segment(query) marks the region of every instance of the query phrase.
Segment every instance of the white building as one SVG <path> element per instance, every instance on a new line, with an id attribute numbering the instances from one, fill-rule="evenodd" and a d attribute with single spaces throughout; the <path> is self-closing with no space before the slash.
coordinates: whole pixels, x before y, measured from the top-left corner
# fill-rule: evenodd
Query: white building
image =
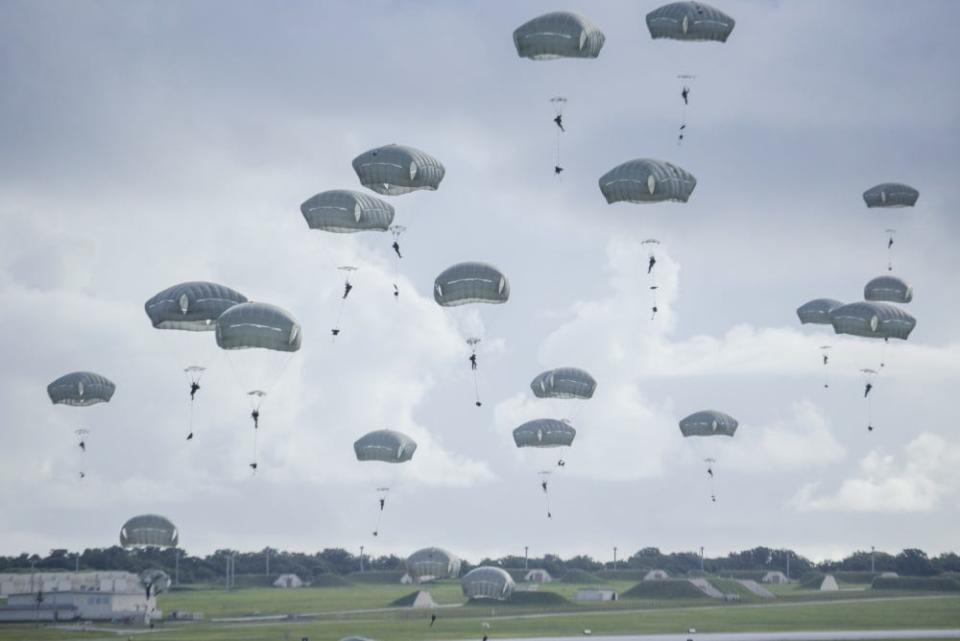
<path id="1" fill-rule="evenodd" d="M 661 569 L 653 569 L 646 573 L 643 579 L 644 581 L 659 580 L 665 580 L 669 578 L 669 576 L 667 572 Z"/>
<path id="2" fill-rule="evenodd" d="M 295 574 L 282 574 L 273 583 L 274 587 L 285 588 L 298 588 L 303 586 L 302 580 Z"/>
<path id="3" fill-rule="evenodd" d="M 617 600 L 617 592 L 611 589 L 605 588 L 579 588 L 574 596 L 575 600 L 590 601 L 613 601 Z"/>
<path id="4" fill-rule="evenodd" d="M 788 582 L 786 575 L 780 571 L 770 571 L 765 574 L 761 580 L 763 583 L 778 584 L 783 584 Z"/>
<path id="5" fill-rule="evenodd" d="M 820 591 L 838 591 L 839 587 L 835 578 L 831 575 L 826 575 L 823 580 L 819 588 Z"/>
<path id="6" fill-rule="evenodd" d="M 0 621 L 47 621 L 80 619 L 93 620 L 119 620 L 139 622 L 146 622 L 163 614 L 156 608 L 156 597 L 147 598 L 145 588 L 135 574 L 124 572 L 86 572 L 82 573 L 50 572 L 51 573 L 0 574 L 0 594 L 7 597 L 7 606 L 0 606 Z"/>

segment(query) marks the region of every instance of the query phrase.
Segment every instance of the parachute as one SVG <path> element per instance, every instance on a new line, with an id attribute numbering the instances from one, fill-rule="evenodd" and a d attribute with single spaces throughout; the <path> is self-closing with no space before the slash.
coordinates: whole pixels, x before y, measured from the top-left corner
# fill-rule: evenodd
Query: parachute
<path id="1" fill-rule="evenodd" d="M 255 474 L 258 467 L 257 452 L 257 435 L 259 427 L 260 409 L 263 401 L 284 370 L 293 354 L 300 349 L 302 338 L 301 326 L 289 312 L 270 304 L 249 302 L 233 306 L 219 317 L 216 327 L 216 340 L 220 348 L 226 350 L 235 374 L 243 387 L 250 402 L 254 430 L 253 447 L 253 460 L 249 465 Z M 242 365 L 235 364 L 231 353 L 250 353 Z"/>
<path id="2" fill-rule="evenodd" d="M 530 20 L 514 30 L 513 39 L 519 57 L 534 60 L 549 60 L 561 58 L 597 58 L 604 44 L 605 38 L 604 33 L 583 16 L 570 12 L 561 11 L 544 14 Z"/>
<path id="3" fill-rule="evenodd" d="M 490 566 L 482 566 L 472 570 L 461 578 L 461 585 L 464 596 L 470 599 L 478 599 L 507 600 L 513 592 L 515 584 L 510 574 L 501 568 Z"/>
<path id="4" fill-rule="evenodd" d="M 247 302 L 247 298 L 235 290 L 219 284 L 205 281 L 192 281 L 178 284 L 163 290 L 146 301 L 144 309 L 153 326 L 157 329 L 196 333 L 214 331 L 217 320 L 222 313 L 234 305 Z M 200 388 L 200 381 L 206 368 L 203 364 L 209 355 L 206 348 L 213 343 L 204 335 L 195 335 L 204 343 L 191 345 L 186 354 L 179 356 L 177 365 L 188 377 L 190 398 L 188 432 L 187 441 L 194 438 L 194 410 L 196 393 Z M 178 334 L 176 343 L 186 347 L 190 334 Z"/>
<path id="5" fill-rule="evenodd" d="M 120 543 L 123 548 L 153 547 L 164 548 L 173 548 L 177 546 L 179 541 L 179 534 L 175 525 L 165 517 L 153 514 L 145 514 L 132 517 L 123 525 L 120 531 Z"/>
<path id="6" fill-rule="evenodd" d="M 562 367 L 543 372 L 535 377 L 531 382 L 530 386 L 536 398 L 588 399 L 592 397 L 595 391 L 597 382 L 589 373 L 582 369 L 570 367 Z"/>
<path id="7" fill-rule="evenodd" d="M 79 371 L 66 374 L 51 382 L 47 387 L 48 396 L 53 404 L 77 407 L 88 407 L 103 403 L 107 403 L 111 400 L 116 388 L 115 384 L 105 377 L 95 373 L 86 371 Z M 90 431 L 85 428 L 78 428 L 74 430 L 77 439 L 77 444 L 81 451 L 81 468 L 79 472 L 80 479 L 85 478 L 86 474 L 84 459 L 87 445 L 86 441 Z"/>
<path id="8" fill-rule="evenodd" d="M 666 38 L 683 41 L 705 41 L 726 42 L 735 26 L 735 20 L 718 9 L 701 2 L 684 1 L 671 3 L 660 7 L 647 14 L 646 21 L 652 39 Z"/>
<path id="9" fill-rule="evenodd" d="M 517 448 L 533 447 L 540 448 L 547 448 L 571 446 L 576 435 L 576 431 L 567 421 L 543 418 L 529 421 L 514 429 L 513 436 Z"/>
<path id="10" fill-rule="evenodd" d="M 810 301 L 800 306 L 796 311 L 802 325 L 803 324 L 831 324 L 831 319 L 830 315 L 832 311 L 843 306 L 843 302 L 827 298 L 818 298 Z"/>
<path id="11" fill-rule="evenodd" d="M 362 185 L 380 194 L 395 196 L 409 193 L 418 190 L 428 190 L 433 191 L 437 189 L 445 174 L 445 167 L 435 158 L 415 148 L 394 144 L 365 151 L 353 160 L 353 167 Z"/>
<path id="12" fill-rule="evenodd" d="M 510 287 L 505 275 L 496 268 L 488 264 L 476 262 L 467 262 L 454 265 L 446 269 L 434 281 L 434 299 L 441 307 L 456 307 L 471 304 L 504 304 L 510 297 Z M 477 358 L 477 347 L 481 341 L 480 337 L 471 334 L 465 339 L 472 352 L 469 359 L 474 378 L 475 404 L 478 408 L 482 405 L 479 392 L 479 378 Z"/>
<path id="13" fill-rule="evenodd" d="M 887 208 L 914 207 L 919 197 L 919 191 L 912 187 L 901 183 L 883 183 L 866 190 L 863 194 L 863 198 L 868 208 Z"/>
<path id="14" fill-rule="evenodd" d="M 80 371 L 64 375 L 52 382 L 47 387 L 48 395 L 52 403 L 81 407 L 91 406 L 96 404 L 109 402 L 117 386 L 106 378 L 96 373 Z"/>
<path id="15" fill-rule="evenodd" d="M 617 202 L 645 203 L 670 201 L 687 202 L 696 185 L 696 179 L 688 172 L 668 162 L 651 159 L 636 159 L 621 164 L 607 172 L 599 180 L 600 189 L 609 204 Z"/>
<path id="16" fill-rule="evenodd" d="M 397 464 L 410 461 L 415 453 L 417 445 L 413 439 L 402 433 L 390 430 L 377 430 L 363 436 L 354 443 L 354 451 L 358 461 L 376 461 Z M 374 537 L 379 535 L 387 494 L 391 488 L 388 487 L 377 487 L 379 507 L 376 525 L 373 531 Z"/>
<path id="17" fill-rule="evenodd" d="M 897 277 L 885 275 L 874 278 L 867 283 L 864 288 L 864 299 L 867 301 L 877 302 L 908 303 L 912 301 L 913 295 L 912 287 L 908 285 L 905 281 Z"/>
<path id="18" fill-rule="evenodd" d="M 734 437 L 739 424 L 737 420 L 727 414 L 713 410 L 702 410 L 686 417 L 679 422 L 680 431 L 684 437 L 702 437 L 723 436 Z M 716 460 L 713 456 L 705 459 L 707 466 L 707 472 L 711 487 L 711 500 L 716 503 L 716 494 L 713 488 L 715 475 L 714 470 Z"/>
<path id="19" fill-rule="evenodd" d="M 830 311 L 830 320 L 836 334 L 847 334 L 871 338 L 881 338 L 885 339 L 894 338 L 906 340 L 916 325 L 916 319 L 908 313 L 893 305 L 887 303 L 863 301 L 839 306 Z"/>
<path id="20" fill-rule="evenodd" d="M 399 432 L 385 429 L 371 432 L 358 439 L 354 444 L 355 455 L 358 461 L 378 461 L 390 463 L 401 463 L 411 460 L 417 447 L 416 442 L 408 436 Z"/>
<path id="21" fill-rule="evenodd" d="M 433 547 L 429 547 L 416 551 L 407 558 L 405 562 L 406 571 L 415 582 L 420 583 L 431 581 L 457 578 L 460 574 L 461 562 L 459 558 L 443 549 Z"/>
<path id="22" fill-rule="evenodd" d="M 388 203 L 371 195 L 349 190 L 332 190 L 319 193 L 305 201 L 300 207 L 302 213 L 310 229 L 325 231 L 335 233 L 354 233 L 366 231 L 387 231 L 392 224 L 395 214 L 394 207 Z"/>

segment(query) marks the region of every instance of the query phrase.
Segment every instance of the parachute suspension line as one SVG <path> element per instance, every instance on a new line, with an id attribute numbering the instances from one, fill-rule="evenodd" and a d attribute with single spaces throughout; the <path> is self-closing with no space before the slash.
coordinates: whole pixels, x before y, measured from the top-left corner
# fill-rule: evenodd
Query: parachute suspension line
<path id="1" fill-rule="evenodd" d="M 475 392 L 475 403 L 476 407 L 481 407 L 482 403 L 479 390 L 479 372 L 477 360 L 477 347 L 481 340 L 479 337 L 471 337 L 466 340 L 466 342 L 471 349 L 471 355 L 469 358 L 473 375 Z"/>
<path id="2" fill-rule="evenodd" d="M 832 347 L 829 345 L 822 345 L 820 348 L 822 356 L 822 359 L 824 378 L 823 388 L 829 389 L 829 351 Z"/>
<path id="3" fill-rule="evenodd" d="M 716 460 L 712 458 L 705 458 L 704 461 L 706 464 L 706 471 L 709 478 L 709 482 L 711 501 L 716 504 L 716 495 L 714 483 L 714 467 Z"/>
<path id="4" fill-rule="evenodd" d="M 552 519 L 552 512 L 550 502 L 549 485 L 548 480 L 551 472 L 547 470 L 539 472 L 541 488 L 544 496 L 545 505 L 547 518 Z"/>
<path id="5" fill-rule="evenodd" d="M 864 396 L 867 407 L 867 428 L 868 432 L 874 431 L 872 408 L 872 398 L 871 393 L 873 389 L 873 377 L 878 373 L 874 370 L 865 368 L 860 370 L 863 375 L 864 383 L 865 381 Z"/>
<path id="6" fill-rule="evenodd" d="M 200 388 L 200 381 L 206 368 L 200 366 L 192 365 L 187 367 L 183 370 L 190 380 L 190 398 L 188 422 L 188 434 L 185 440 L 192 440 L 195 434 L 194 427 L 194 415 L 195 397 Z"/>
<path id="7" fill-rule="evenodd" d="M 887 350 L 889 343 L 889 339 L 884 337 L 883 342 L 881 348 L 880 365 L 881 369 L 885 367 L 886 356 Z"/>
<path id="8" fill-rule="evenodd" d="M 257 457 L 258 447 L 258 435 L 260 415 L 260 409 L 264 399 L 278 382 L 285 372 L 291 361 L 295 352 L 289 352 L 274 376 L 268 377 L 269 383 L 265 389 L 258 389 L 250 390 L 245 393 L 251 408 L 250 416 L 252 420 L 254 429 L 253 444 L 253 458 L 249 466 L 255 475 L 259 466 Z M 243 389 L 249 389 L 241 378 L 232 359 L 227 351 L 229 365 L 237 384 Z"/>
<path id="9" fill-rule="evenodd" d="M 651 238 L 641 242 L 641 244 L 649 248 L 648 268 L 647 270 L 649 283 L 648 287 L 651 294 L 651 321 L 654 319 L 658 311 L 657 294 L 658 287 L 656 275 L 655 266 L 657 262 L 655 254 L 655 249 L 660 243 L 658 240 Z"/>
<path id="10" fill-rule="evenodd" d="M 379 509 L 375 527 L 372 533 L 374 537 L 379 536 L 387 494 L 390 488 L 386 487 L 379 487 L 377 489 Z"/>
<path id="11" fill-rule="evenodd" d="M 676 77 L 682 82 L 681 97 L 683 101 L 681 124 L 678 131 L 678 138 L 677 142 L 678 146 L 682 145 L 686 134 L 687 126 L 687 114 L 689 99 L 691 81 L 697 76 L 686 74 L 681 74 Z"/>
<path id="12" fill-rule="evenodd" d="M 331 331 L 332 335 L 332 342 L 335 341 L 341 330 L 341 322 L 348 297 L 354 287 L 350 281 L 350 276 L 351 272 L 356 271 L 356 267 L 349 265 L 337 266 L 337 270 L 345 272 L 344 290 L 336 319 L 335 326 Z"/>
<path id="13" fill-rule="evenodd" d="M 393 237 L 393 241 L 392 248 L 395 254 L 394 261 L 394 271 L 393 294 L 395 301 L 399 301 L 399 285 L 400 263 L 402 256 L 400 249 L 399 240 L 400 236 L 406 231 L 406 227 L 402 225 L 391 225 L 389 229 Z"/>
<path id="14" fill-rule="evenodd" d="M 89 430 L 83 428 L 79 428 L 74 431 L 77 438 L 77 445 L 80 450 L 79 478 L 82 480 L 86 477 L 86 465 L 85 461 L 86 457 L 87 437 L 89 434 Z"/>
<path id="15" fill-rule="evenodd" d="M 565 130 L 563 123 L 563 112 L 567 102 L 566 98 L 561 96 L 557 96 L 549 99 L 554 108 L 555 115 L 554 122 L 556 126 L 556 144 L 554 173 L 559 180 L 564 169 L 561 163 L 561 155 L 560 151 L 561 143 L 561 135 Z"/>
<path id="16" fill-rule="evenodd" d="M 897 230 L 893 229 L 886 229 L 885 231 L 887 235 L 887 251 L 888 263 L 887 267 L 888 271 L 892 271 L 893 258 L 893 254 L 894 236 Z"/>

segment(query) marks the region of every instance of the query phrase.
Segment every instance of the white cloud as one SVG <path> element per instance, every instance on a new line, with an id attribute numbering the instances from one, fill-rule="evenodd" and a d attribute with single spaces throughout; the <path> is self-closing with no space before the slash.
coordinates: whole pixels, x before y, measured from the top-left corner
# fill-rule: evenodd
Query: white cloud
<path id="1" fill-rule="evenodd" d="M 843 481 L 835 491 L 823 491 L 821 483 L 815 482 L 802 486 L 793 499 L 794 506 L 801 511 L 846 511 L 903 513 L 930 512 L 941 507 L 945 501 L 956 501 L 960 493 L 960 446 L 939 434 L 924 432 L 908 443 L 901 458 L 874 450 L 862 459 L 856 476 Z"/>

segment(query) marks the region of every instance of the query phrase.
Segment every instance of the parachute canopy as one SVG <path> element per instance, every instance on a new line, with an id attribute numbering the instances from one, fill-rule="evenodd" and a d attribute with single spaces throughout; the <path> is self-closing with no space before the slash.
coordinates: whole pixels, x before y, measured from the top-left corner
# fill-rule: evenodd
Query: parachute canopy
<path id="1" fill-rule="evenodd" d="M 667 4 L 656 9 L 647 14 L 646 23 L 653 39 L 666 38 L 684 41 L 708 41 L 725 42 L 734 28 L 736 20 L 721 11 L 701 2 L 684 1 Z"/>
<path id="2" fill-rule="evenodd" d="M 908 303 L 912 301 L 913 295 L 912 287 L 900 278 L 887 275 L 882 275 L 871 280 L 864 286 L 864 299 L 867 301 L 884 301 L 898 303 Z"/>
<path id="3" fill-rule="evenodd" d="M 511 576 L 503 569 L 490 566 L 482 566 L 472 570 L 462 577 L 461 584 L 463 594 L 469 599 L 486 599 L 505 600 L 509 598 L 513 591 L 515 585 Z"/>
<path id="4" fill-rule="evenodd" d="M 109 402 L 116 389 L 115 384 L 106 378 L 98 374 L 85 371 L 80 371 L 66 374 L 50 383 L 47 387 L 48 394 L 52 403 L 76 406 L 88 406 L 100 403 Z"/>
<path id="5" fill-rule="evenodd" d="M 120 543 L 124 548 L 143 547 L 176 547 L 178 543 L 178 531 L 172 522 L 163 516 L 152 514 L 133 516 L 122 527 L 120 533 Z"/>
<path id="6" fill-rule="evenodd" d="M 348 190 L 331 190 L 317 194 L 304 202 L 300 208 L 302 213 L 310 228 L 339 233 L 353 233 L 363 231 L 387 231 L 392 223 L 395 213 L 394 207 L 385 201 L 364 193 Z"/>
<path id="7" fill-rule="evenodd" d="M 561 58 L 597 58 L 603 46 L 605 39 L 604 33 L 584 17 L 574 13 L 561 11 L 548 13 L 534 18 L 517 28 L 512 35 L 519 57 L 535 60 L 547 60 Z"/>
<path id="8" fill-rule="evenodd" d="M 577 432 L 567 421 L 543 418 L 529 421 L 514 429 L 513 438 L 518 448 L 529 447 L 547 448 L 552 447 L 571 446 Z"/>
<path id="9" fill-rule="evenodd" d="M 435 301 L 441 306 L 450 307 L 473 303 L 484 303 L 499 304 L 507 302 L 510 292 L 509 284 L 503 273 L 491 265 L 477 262 L 467 262 L 454 265 L 446 269 L 435 279 L 434 290 Z"/>
<path id="10" fill-rule="evenodd" d="M 696 185 L 696 179 L 688 172 L 668 162 L 651 159 L 635 159 L 614 167 L 599 179 L 600 189 L 609 204 L 622 201 L 636 203 L 671 201 L 687 202 Z"/>
<path id="11" fill-rule="evenodd" d="M 847 304 L 833 310 L 830 315 L 832 324 L 837 334 L 847 334 L 871 338 L 895 338 L 906 340 L 916 325 L 916 319 L 908 313 L 893 305 L 881 302 L 871 302 L 865 301 Z"/>
<path id="12" fill-rule="evenodd" d="M 213 331 L 217 320 L 223 312 L 235 305 L 247 302 L 247 298 L 242 294 L 230 288 L 216 283 L 201 281 L 193 281 L 175 285 L 160 292 L 147 300 L 144 306 L 147 314 L 155 328 L 192 331 Z"/>
<path id="13" fill-rule="evenodd" d="M 589 373 L 582 369 L 570 367 L 562 367 L 543 372 L 535 377 L 530 385 L 535 396 L 539 398 L 588 399 L 592 397 L 595 391 L 597 382 Z"/>
<path id="14" fill-rule="evenodd" d="M 219 317 L 216 326 L 216 335 L 217 343 L 221 348 L 230 350 L 241 349 L 260 348 L 279 351 L 294 352 L 301 348 L 301 332 L 299 324 L 290 313 L 276 306 L 265 303 L 248 302 L 233 306 Z"/>
<path id="15" fill-rule="evenodd" d="M 411 460 L 417 447 L 416 443 L 412 438 L 400 432 L 389 430 L 377 430 L 364 435 L 354 443 L 355 454 L 358 461 L 380 461 L 390 463 L 401 463 Z"/>
<path id="16" fill-rule="evenodd" d="M 405 564 L 407 572 L 416 582 L 423 582 L 455 578 L 459 576 L 462 561 L 454 555 L 440 548 L 429 547 L 416 551 L 407 558 Z"/>
<path id="17" fill-rule="evenodd" d="M 400 195 L 423 189 L 432 191 L 437 189 L 445 174 L 445 167 L 435 158 L 415 148 L 394 144 L 365 151 L 353 160 L 353 167 L 362 185 L 378 193 L 386 195 Z"/>
<path id="18" fill-rule="evenodd" d="M 830 312 L 844 304 L 840 301 L 827 298 L 819 298 L 810 301 L 799 307 L 796 312 L 802 324 L 831 324 Z"/>
<path id="19" fill-rule="evenodd" d="M 883 183 L 866 190 L 863 194 L 863 198 L 868 208 L 881 207 L 891 208 L 898 207 L 910 207 L 914 206 L 919 196 L 919 192 L 914 188 L 904 184 L 898 183 Z"/>
<path id="20" fill-rule="evenodd" d="M 679 422 L 680 430 L 684 437 L 699 436 L 712 436 L 721 435 L 733 437 L 738 427 L 738 421 L 725 413 L 713 410 L 702 410 L 694 413 L 686 417 Z"/>

